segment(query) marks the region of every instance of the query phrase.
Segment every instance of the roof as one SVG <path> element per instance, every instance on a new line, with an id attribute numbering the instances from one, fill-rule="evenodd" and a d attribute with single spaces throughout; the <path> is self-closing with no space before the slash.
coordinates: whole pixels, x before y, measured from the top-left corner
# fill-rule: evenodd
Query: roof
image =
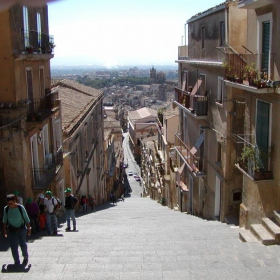
<path id="1" fill-rule="evenodd" d="M 229 2 L 234 1 L 232 0 L 227 0 L 223 2 L 222 3 L 208 9 L 193 16 L 187 21 L 187 23 L 191 22 L 200 18 L 216 12 L 224 8 L 224 5 Z"/>
<path id="2" fill-rule="evenodd" d="M 135 121 L 139 120 L 152 116 L 157 117 L 158 113 L 157 114 L 157 110 L 152 109 L 145 107 L 142 108 L 134 111 L 130 111 L 129 110 L 128 115 L 131 120 L 131 121 Z"/>
<path id="3" fill-rule="evenodd" d="M 61 101 L 62 124 L 62 128 L 63 132 L 69 133 L 74 127 L 82 118 L 87 112 L 95 101 L 103 95 L 102 91 L 83 85 L 73 81 L 67 80 L 61 80 L 51 87 L 57 89 L 59 97 Z"/>

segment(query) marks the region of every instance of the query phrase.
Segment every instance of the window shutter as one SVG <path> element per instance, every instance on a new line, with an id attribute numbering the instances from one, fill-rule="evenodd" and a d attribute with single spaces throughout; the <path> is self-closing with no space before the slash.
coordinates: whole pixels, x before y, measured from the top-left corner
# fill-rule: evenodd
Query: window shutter
<path id="1" fill-rule="evenodd" d="M 269 130 L 270 104 L 268 103 L 263 102 L 259 100 L 258 99 L 257 105 L 257 109 L 256 130 L 256 143 L 261 152 L 265 154 L 268 154 L 269 144 Z"/>
<path id="2" fill-rule="evenodd" d="M 268 72 L 269 62 L 270 41 L 270 22 L 268 21 L 262 23 L 263 30 L 262 39 L 262 70 L 266 72 Z"/>

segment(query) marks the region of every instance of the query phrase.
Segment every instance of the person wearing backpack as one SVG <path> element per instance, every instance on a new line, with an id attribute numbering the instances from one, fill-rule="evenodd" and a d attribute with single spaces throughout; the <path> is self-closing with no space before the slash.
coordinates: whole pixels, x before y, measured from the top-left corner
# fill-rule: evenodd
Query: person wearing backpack
<path id="1" fill-rule="evenodd" d="M 16 202 L 16 198 L 14 194 L 9 194 L 6 198 L 7 202 L 7 206 L 4 207 L 3 226 L 3 235 L 7 238 L 8 236 L 10 244 L 13 258 L 16 265 L 20 264 L 19 254 L 18 250 L 18 246 L 20 246 L 23 258 L 22 264 L 26 265 L 28 262 L 28 252 L 26 240 L 26 235 L 30 236 L 31 234 L 30 220 L 29 219 L 26 211 L 24 207 Z"/>
<path id="2" fill-rule="evenodd" d="M 73 231 L 76 231 L 76 225 L 75 212 L 75 208 L 79 200 L 70 193 L 72 192 L 71 188 L 67 188 L 64 192 L 66 193 L 65 202 L 66 218 L 67 222 L 67 226 L 66 231 L 70 231 L 71 230 L 70 219 L 72 220 L 73 224 Z"/>
<path id="3" fill-rule="evenodd" d="M 57 235 L 57 229 L 58 225 L 56 213 L 56 210 L 58 206 L 58 203 L 56 198 L 52 196 L 52 192 L 50 191 L 46 191 L 46 193 L 44 201 L 46 212 L 47 235 Z M 53 226 L 53 230 L 52 232 L 52 228 Z"/>

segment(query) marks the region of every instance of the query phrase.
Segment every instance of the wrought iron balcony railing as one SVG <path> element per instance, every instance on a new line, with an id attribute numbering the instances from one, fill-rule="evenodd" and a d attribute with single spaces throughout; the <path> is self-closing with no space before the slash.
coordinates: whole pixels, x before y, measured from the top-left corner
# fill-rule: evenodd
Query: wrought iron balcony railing
<path id="1" fill-rule="evenodd" d="M 58 167 L 62 166 L 63 164 L 63 154 L 62 147 L 60 147 L 55 156 L 52 156 L 52 154 L 48 154 L 45 158 L 44 168 L 33 168 L 31 169 L 31 173 L 33 181 L 33 186 L 32 184 L 33 189 L 48 189 L 50 185 L 53 181 L 56 175 L 56 174 Z"/>
<path id="2" fill-rule="evenodd" d="M 204 168 L 204 159 L 205 158 L 194 155 L 191 151 L 191 147 L 190 149 L 182 140 L 178 134 L 175 134 L 175 149 L 179 152 L 180 156 L 187 164 L 190 170 L 197 176 L 201 175 L 205 175 Z"/>
<path id="3" fill-rule="evenodd" d="M 193 95 L 192 95 L 188 92 L 182 90 L 178 88 L 175 88 L 175 99 L 176 101 L 187 109 L 193 114 L 197 116 L 207 116 L 208 106 L 208 100 L 207 96 Z"/>
<path id="4" fill-rule="evenodd" d="M 272 70 L 274 61 L 274 54 L 269 53 L 259 54 L 241 54 L 229 53 L 231 54 L 226 54 L 226 58 L 223 64 L 225 71 L 225 80 L 241 84 L 242 85 L 251 86 L 257 88 L 274 88 L 278 87 L 278 82 L 273 81 L 274 79 Z"/>
<path id="5" fill-rule="evenodd" d="M 236 166 L 245 174 L 247 174 L 251 179 L 255 181 L 260 180 L 270 180 L 273 178 L 273 174 L 270 160 L 271 156 L 271 148 L 269 148 L 265 151 L 260 150 L 257 146 L 252 144 L 248 141 L 251 137 L 246 136 L 246 140 L 243 135 L 237 135 L 237 137 L 240 141 L 236 148 L 237 160 Z"/>
<path id="6" fill-rule="evenodd" d="M 52 53 L 54 46 L 55 48 L 54 41 L 54 37 L 51 35 L 45 33 L 41 33 L 33 30 L 25 31 L 27 30 L 22 30 L 21 35 L 21 39 L 18 43 L 18 44 L 17 48 L 19 53 L 25 52 L 30 53 L 35 53 L 39 54 Z"/>
<path id="7" fill-rule="evenodd" d="M 45 97 L 28 100 L 22 100 L 18 102 L 18 107 L 26 106 L 28 107 L 27 120 L 28 122 L 41 121 L 43 120 L 51 114 L 53 109 L 58 106 L 57 102 L 58 98 L 58 93 L 57 91 L 53 91 L 49 93 L 48 93 L 44 96 Z"/>

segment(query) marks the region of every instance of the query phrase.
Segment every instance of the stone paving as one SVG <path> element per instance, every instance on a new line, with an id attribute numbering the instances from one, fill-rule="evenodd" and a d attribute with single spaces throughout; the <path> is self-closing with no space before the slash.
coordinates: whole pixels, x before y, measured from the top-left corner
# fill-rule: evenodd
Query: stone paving
<path id="1" fill-rule="evenodd" d="M 78 232 L 65 232 L 65 223 L 61 224 L 58 236 L 44 236 L 45 232 L 30 238 L 28 242 L 31 268 L 21 268 L 20 272 L 14 272 L 13 267 L 9 265 L 8 272 L 0 273 L 0 279 L 126 279 L 247 279 L 280 279 L 280 246 L 264 246 L 259 243 L 243 243 L 239 241 L 237 228 L 215 221 L 208 221 L 186 214 L 171 210 L 148 198 L 141 198 L 137 196 L 132 196 L 114 206 L 109 203 L 98 208 L 96 212 L 78 217 L 77 222 Z M 0 236 L 0 265 L 13 263 L 11 253 L 7 245 L 7 240 Z"/>

